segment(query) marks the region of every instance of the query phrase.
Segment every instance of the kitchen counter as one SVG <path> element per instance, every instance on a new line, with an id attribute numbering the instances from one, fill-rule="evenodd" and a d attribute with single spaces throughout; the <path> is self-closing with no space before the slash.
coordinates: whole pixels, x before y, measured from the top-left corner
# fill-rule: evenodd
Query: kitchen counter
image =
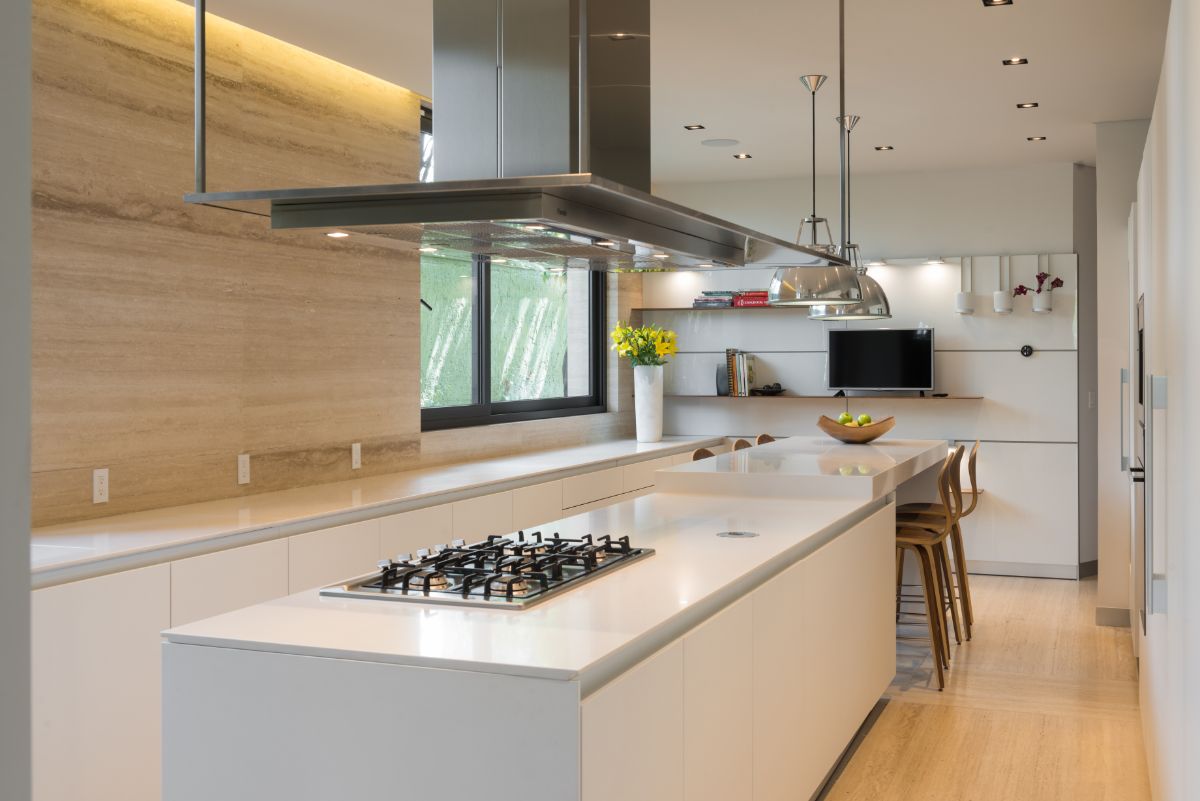
<path id="1" fill-rule="evenodd" d="M 665 437 L 660 443 L 639 443 L 631 439 L 529 453 L 366 478 L 45 527 L 33 530 L 31 541 L 32 580 L 34 589 L 222 550 L 511 489 L 679 453 L 724 442 L 722 437 Z"/>
<path id="2" fill-rule="evenodd" d="M 943 462 L 947 453 L 948 442 L 938 440 L 908 440 L 883 438 L 867 445 L 847 445 L 826 437 L 793 437 L 660 471 L 656 485 L 659 491 L 695 494 L 724 493 L 748 497 L 823 498 L 835 497 L 868 499 L 881 497 L 896 490 L 902 483 Z"/>
<path id="3" fill-rule="evenodd" d="M 585 534 L 629 535 L 634 546 L 654 548 L 656 553 L 526 610 L 446 607 L 420 603 L 331 598 L 309 591 L 167 631 L 168 642 L 475 671 L 583 682 L 584 691 L 631 666 L 884 505 L 882 500 L 758 500 L 750 504 L 730 495 L 703 498 L 657 493 L 541 527 L 570 537 Z M 758 537 L 738 539 L 716 537 L 721 531 L 752 531 Z"/>

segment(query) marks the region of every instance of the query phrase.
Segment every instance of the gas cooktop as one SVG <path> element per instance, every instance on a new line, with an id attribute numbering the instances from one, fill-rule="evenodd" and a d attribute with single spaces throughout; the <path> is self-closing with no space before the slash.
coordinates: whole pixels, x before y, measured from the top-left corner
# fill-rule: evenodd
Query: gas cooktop
<path id="1" fill-rule="evenodd" d="M 462 539 L 418 551 L 415 558 L 409 553 L 378 562 L 378 571 L 346 583 L 321 589 L 321 595 L 492 608 L 522 609 L 654 553 L 652 549 L 632 547 L 627 536 L 616 538 L 609 536 L 572 538 L 522 531 L 507 536 L 491 535 L 485 540 L 468 546 Z"/>

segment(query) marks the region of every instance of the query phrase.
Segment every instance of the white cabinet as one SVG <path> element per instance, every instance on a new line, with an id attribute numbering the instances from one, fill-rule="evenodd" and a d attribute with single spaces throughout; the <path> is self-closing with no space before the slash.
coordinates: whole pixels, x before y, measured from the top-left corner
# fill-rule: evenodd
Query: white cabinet
<path id="1" fill-rule="evenodd" d="M 280 539 L 171 562 L 171 626 L 177 626 L 287 595 L 289 588 L 289 560 L 287 539 Z"/>
<path id="2" fill-rule="evenodd" d="M 684 699 L 684 792 L 686 801 L 726 801 L 747 797 L 753 778 L 753 601 L 747 597 L 721 612 L 686 636 L 683 641 L 684 655 L 683 691 Z"/>
<path id="3" fill-rule="evenodd" d="M 453 538 L 453 508 L 449 503 L 438 506 L 428 507 L 385 517 L 380 520 L 380 547 L 379 558 L 391 558 L 404 553 L 414 554 L 419 548 L 428 548 L 440 543 L 449 543 Z"/>
<path id="4" fill-rule="evenodd" d="M 581 708 L 582 801 L 613 801 L 620 799 L 655 801 L 683 801 L 683 746 L 684 706 L 683 701 L 684 647 L 680 640 L 647 659 L 585 699 Z"/>
<path id="5" fill-rule="evenodd" d="M 453 537 L 469 540 L 477 539 L 493 534 L 509 534 L 513 529 L 513 492 L 507 491 L 454 502 L 452 506 L 453 512 Z"/>
<path id="6" fill-rule="evenodd" d="M 563 510 L 569 510 L 580 505 L 620 495 L 624 490 L 623 470 L 619 467 L 613 467 L 563 479 Z"/>
<path id="7" fill-rule="evenodd" d="M 653 487 L 655 483 L 655 474 L 657 470 L 669 468 L 676 463 L 674 455 L 625 465 L 622 469 L 623 491 L 628 492 Z"/>
<path id="8" fill-rule="evenodd" d="M 289 591 L 293 593 L 322 586 L 368 573 L 375 569 L 380 550 L 380 527 L 378 519 L 297 535 L 289 538 Z"/>
<path id="9" fill-rule="evenodd" d="M 535 527 L 561 518 L 563 507 L 563 481 L 558 480 L 520 488 L 513 491 L 513 514 L 512 527 L 517 530 Z"/>
<path id="10" fill-rule="evenodd" d="M 163 564 L 38 590 L 32 593 L 32 682 L 33 798 L 37 801 L 84 799 L 91 801 L 155 801 L 160 797 L 161 713 L 160 631 L 170 626 L 170 565 Z"/>
<path id="11" fill-rule="evenodd" d="M 814 764 L 805 751 L 801 728 L 809 712 L 804 707 L 807 662 L 824 655 L 818 644 L 806 638 L 803 623 L 803 587 L 807 574 L 807 562 L 802 561 L 766 583 L 751 596 L 753 608 L 752 634 L 753 672 L 753 795 L 754 801 L 793 801 L 811 795 L 800 788 L 809 786 Z"/>

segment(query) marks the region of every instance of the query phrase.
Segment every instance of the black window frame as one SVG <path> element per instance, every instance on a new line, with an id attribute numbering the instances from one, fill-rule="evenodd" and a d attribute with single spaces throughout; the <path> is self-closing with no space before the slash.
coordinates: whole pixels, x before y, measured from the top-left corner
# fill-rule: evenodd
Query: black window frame
<path id="1" fill-rule="evenodd" d="M 421 408 L 422 431 L 434 431 L 502 423 L 607 413 L 607 365 L 606 328 L 607 298 L 605 273 L 593 270 L 589 275 L 589 328 L 590 338 L 589 371 L 591 392 L 588 396 L 512 401 L 493 401 L 491 397 L 491 262 L 489 257 L 476 255 L 473 260 L 474 283 L 472 393 L 477 402 L 464 406 Z"/>

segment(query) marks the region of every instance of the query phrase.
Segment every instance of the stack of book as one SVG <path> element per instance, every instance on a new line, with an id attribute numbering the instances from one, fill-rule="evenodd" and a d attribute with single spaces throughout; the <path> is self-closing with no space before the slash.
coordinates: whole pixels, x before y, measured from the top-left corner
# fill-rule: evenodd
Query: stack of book
<path id="1" fill-rule="evenodd" d="M 728 379 L 729 396 L 744 397 L 750 396 L 749 390 L 754 381 L 755 363 L 754 355 L 734 349 L 726 349 L 726 368 Z"/>
<path id="2" fill-rule="evenodd" d="M 735 292 L 731 290 L 726 291 L 720 290 L 706 290 L 693 300 L 693 308 L 699 309 L 714 308 L 728 308 L 735 305 Z"/>
<path id="3" fill-rule="evenodd" d="M 767 290 L 743 290 L 734 294 L 732 306 L 736 307 L 765 307 L 769 305 Z"/>

